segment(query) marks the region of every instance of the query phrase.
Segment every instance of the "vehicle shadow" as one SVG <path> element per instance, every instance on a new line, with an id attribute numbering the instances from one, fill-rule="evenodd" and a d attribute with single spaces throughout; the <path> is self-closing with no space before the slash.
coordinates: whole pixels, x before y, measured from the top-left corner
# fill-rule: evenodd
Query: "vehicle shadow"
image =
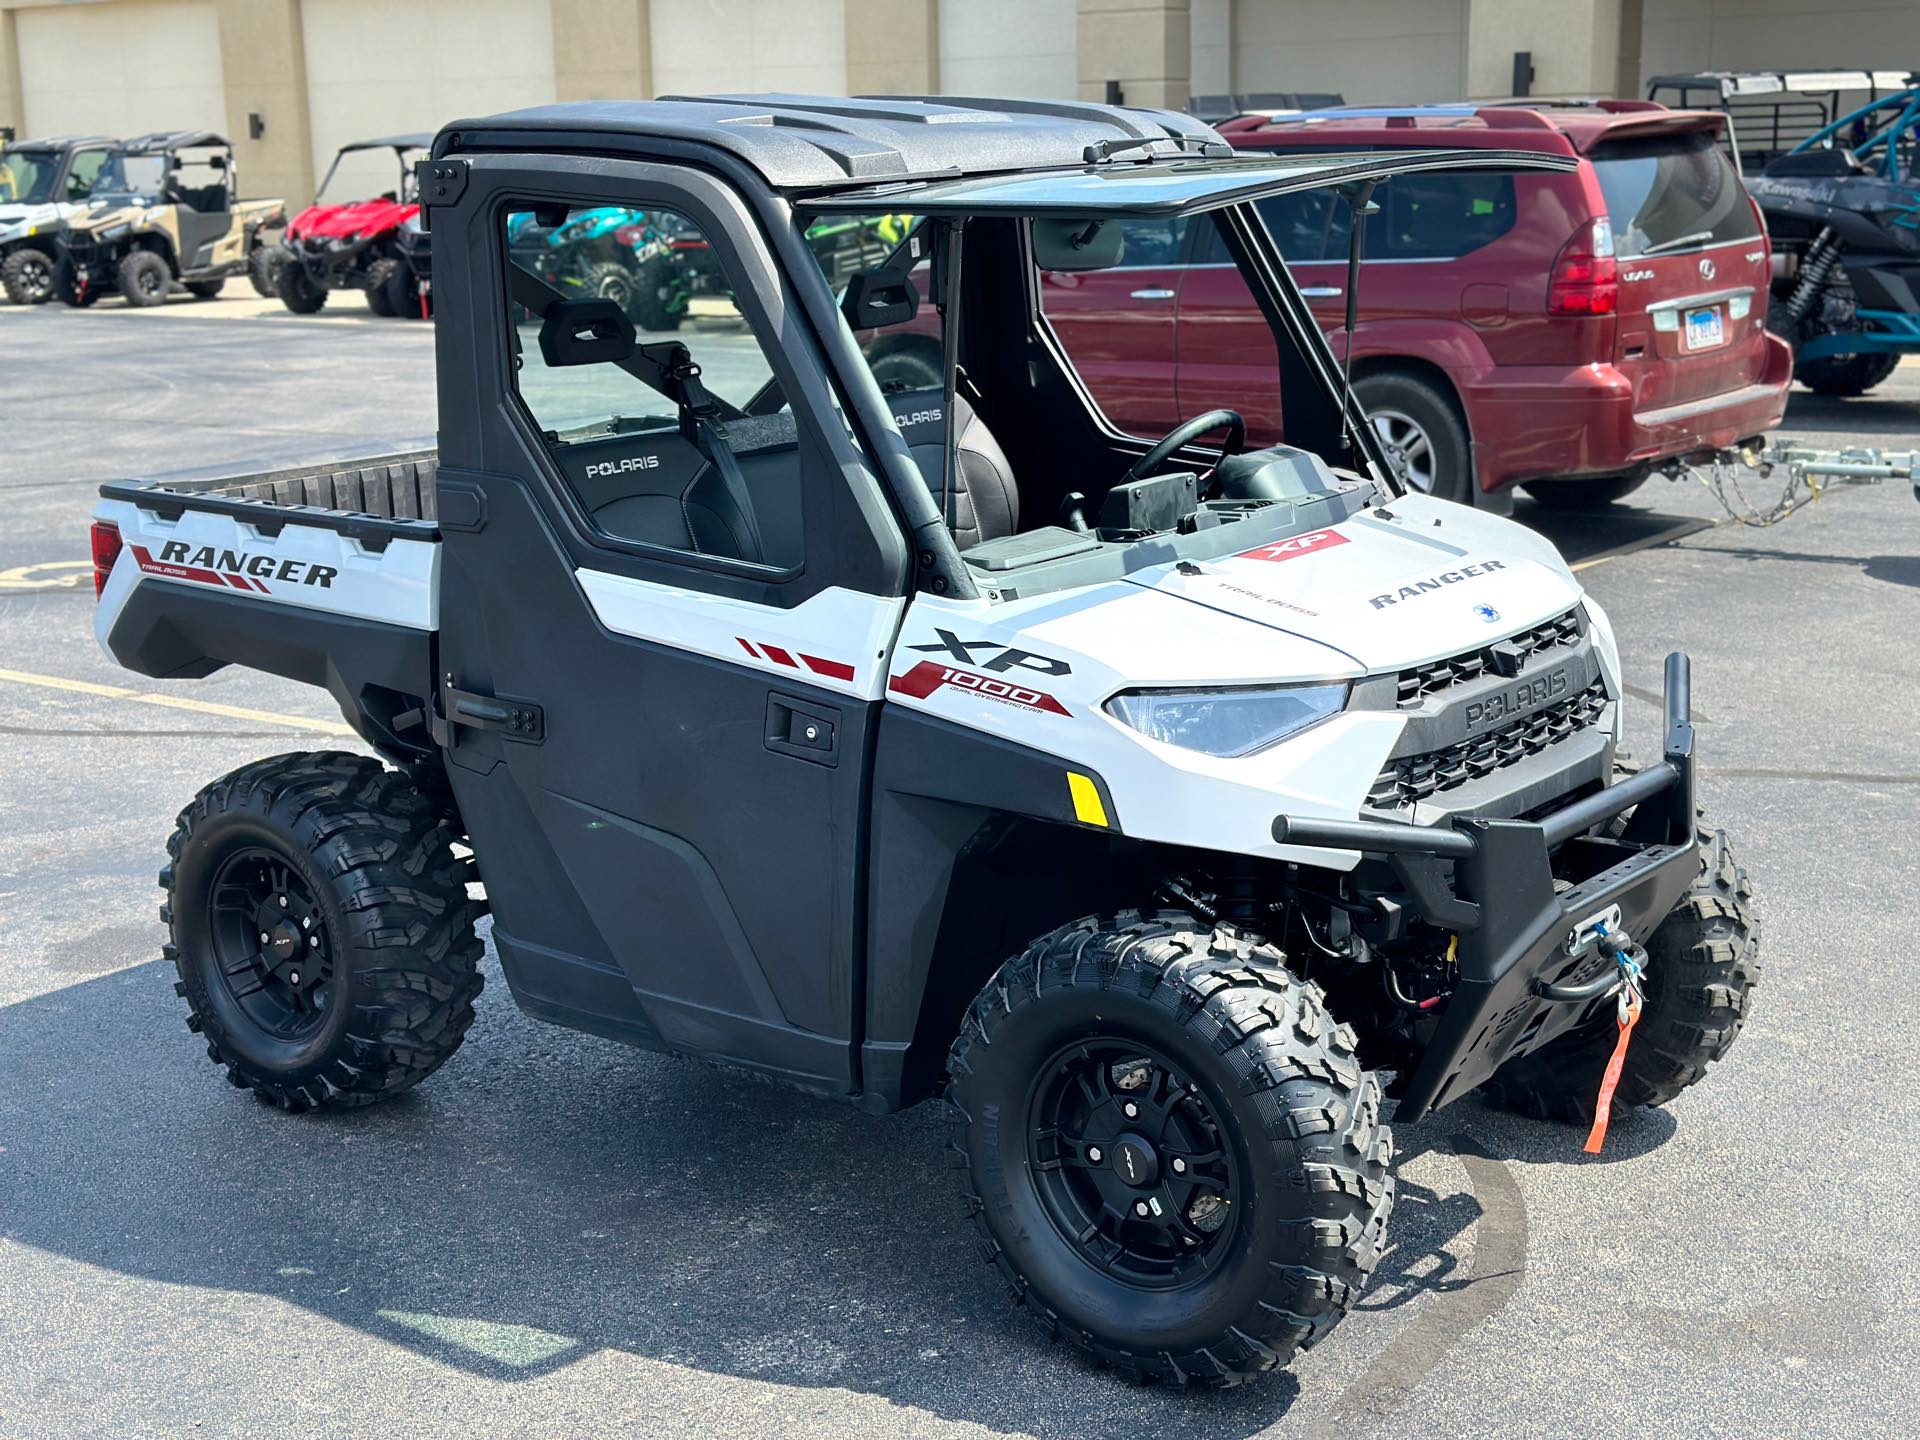
<path id="1" fill-rule="evenodd" d="M 1711 527 L 1703 518 L 1617 504 L 1586 510 L 1568 510 L 1545 507 L 1522 497 L 1516 501 L 1512 518 L 1550 540 L 1570 565 L 1609 554 L 1672 542 Z"/>
<path id="2" fill-rule="evenodd" d="M 460 1055 L 416 1093 L 368 1110 L 287 1117 L 224 1085 L 184 1030 L 169 968 L 147 963 L 0 1009 L 0 1232 L 8 1241 L 143 1280 L 272 1296 L 479 1377 L 515 1381 L 545 1376 L 599 1350 L 620 1351 L 704 1372 L 880 1394 L 895 1404 L 1000 1430 L 1046 1435 L 1240 1436 L 1275 1425 L 1303 1393 L 1293 1372 L 1219 1394 L 1132 1385 L 1049 1342 L 1011 1313 L 990 1268 L 980 1264 L 948 1170 L 944 1118 L 934 1106 L 875 1120 L 845 1105 L 552 1029 L 519 1016 L 490 962 L 480 1024 Z M 1492 1265 L 1476 1247 L 1463 1275 L 1462 1234 L 1487 1212 L 1486 1184 L 1444 1160 L 1418 1163 L 1433 1146 L 1460 1156 L 1577 1152 L 1576 1137 L 1466 1105 L 1411 1133 L 1391 1245 L 1363 1308 L 1381 1316 L 1438 1295 L 1404 1330 L 1427 1327 L 1416 1351 L 1426 1369 L 1516 1288 L 1524 1268 L 1524 1205 L 1510 1176 L 1501 1182 L 1506 1258 Z M 1449 1292 L 1480 1287 L 1463 1308 Z M 1609 1144 L 1633 1144 L 1631 1122 Z"/>

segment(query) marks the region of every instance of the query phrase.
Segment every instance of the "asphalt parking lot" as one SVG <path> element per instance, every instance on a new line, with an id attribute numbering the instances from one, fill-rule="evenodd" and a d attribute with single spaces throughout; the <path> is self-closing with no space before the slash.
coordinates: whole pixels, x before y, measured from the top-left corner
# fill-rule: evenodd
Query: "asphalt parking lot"
<path id="1" fill-rule="evenodd" d="M 93 646 L 85 521 L 99 480 L 216 461 L 275 460 L 434 429 L 431 327 L 362 318 L 355 304 L 303 321 L 247 298 L 157 311 L 0 311 L 0 833 L 0 1435 L 1157 1435 L 1864 1435 L 1906 1432 L 1920 1375 L 1919 1156 L 1902 1142 L 1920 1127 L 1912 952 L 1920 921 L 1920 748 L 1913 657 L 1920 616 L 1920 508 L 1904 483 L 1837 494 L 1770 531 L 1721 524 L 1700 486 L 1657 481 L 1602 518 L 1519 513 L 1555 537 L 1611 616 L 1624 653 L 1637 748 L 1657 750 L 1653 705 L 1667 651 L 1691 651 L 1706 797 L 1754 875 L 1765 932 L 1754 1018 L 1726 1064 L 1671 1108 L 1618 1122 L 1601 1158 L 1582 1155 L 1579 1135 L 1462 1103 L 1399 1133 L 1401 1198 L 1380 1276 L 1352 1320 L 1287 1373 L 1224 1395 L 1135 1388 L 1043 1342 L 1007 1306 L 964 1225 L 938 1115 L 926 1108 L 886 1119 L 542 1025 L 515 1011 L 490 957 L 478 1024 L 458 1057 L 412 1095 L 374 1110 L 288 1118 L 225 1086 L 185 1029 L 160 948 L 155 875 L 173 815 L 209 778 L 269 752 L 353 743 L 323 693 L 241 671 L 176 686 L 118 671 Z M 1785 432 L 1819 443 L 1920 444 L 1920 368 L 1909 365 L 1866 400 L 1794 399 Z"/>

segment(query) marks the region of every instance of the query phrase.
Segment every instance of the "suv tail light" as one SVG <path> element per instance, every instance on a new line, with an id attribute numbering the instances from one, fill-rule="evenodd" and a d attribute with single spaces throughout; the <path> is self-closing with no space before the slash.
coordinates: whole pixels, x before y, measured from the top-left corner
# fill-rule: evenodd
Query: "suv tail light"
<path id="1" fill-rule="evenodd" d="M 1575 233 L 1556 259 L 1549 286 L 1547 308 L 1549 314 L 1567 316 L 1598 316 L 1615 314 L 1618 307 L 1618 272 L 1610 221 L 1601 217 Z"/>
<path id="2" fill-rule="evenodd" d="M 90 533 L 90 541 L 96 599 L 101 595 L 122 549 L 122 537 L 115 523 L 107 521 L 94 521 Z"/>

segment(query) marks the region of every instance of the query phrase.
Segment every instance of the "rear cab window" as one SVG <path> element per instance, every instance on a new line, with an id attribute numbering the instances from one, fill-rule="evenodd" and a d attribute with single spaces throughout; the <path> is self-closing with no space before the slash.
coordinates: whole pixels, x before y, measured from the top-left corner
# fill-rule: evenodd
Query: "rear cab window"
<path id="1" fill-rule="evenodd" d="M 1709 131 L 1696 131 L 1678 135 L 1601 143 L 1588 154 L 1604 196 L 1618 258 L 1624 259 L 1753 240 L 1760 230 L 1740 177 Z"/>

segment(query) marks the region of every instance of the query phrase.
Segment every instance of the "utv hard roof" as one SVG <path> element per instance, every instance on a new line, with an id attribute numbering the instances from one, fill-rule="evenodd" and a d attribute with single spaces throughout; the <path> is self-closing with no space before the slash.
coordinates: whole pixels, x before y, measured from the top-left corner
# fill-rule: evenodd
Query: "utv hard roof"
<path id="1" fill-rule="evenodd" d="M 1073 102 L 961 97 L 830 97 L 771 95 L 670 96 L 650 101 L 581 101 L 542 106 L 448 125 L 435 141 L 435 158 L 461 150 L 532 148 L 544 142 L 583 148 L 648 150 L 650 141 L 693 143 L 722 149 L 750 166 L 774 189 L 790 190 L 1085 165 L 1090 147 L 1124 148 L 1146 142 L 1168 155 L 1225 142 L 1211 127 L 1181 113 Z"/>
<path id="2" fill-rule="evenodd" d="M 340 146 L 338 153 L 343 154 L 376 149 L 411 150 L 425 150 L 431 147 L 435 136 L 431 131 L 360 140 Z"/>
<path id="3" fill-rule="evenodd" d="M 1437 149 L 1320 154 L 1280 151 L 1228 158 L 1085 166 L 997 176 L 992 175 L 842 189 L 799 201 L 802 212 L 1006 215 L 1077 218 L 1109 213 L 1135 216 L 1180 217 L 1292 191 L 1385 177 L 1402 171 L 1448 169 L 1569 171 L 1578 167 L 1574 158 L 1535 151 Z"/>
<path id="4" fill-rule="evenodd" d="M 10 142 L 3 147 L 9 153 L 24 151 L 55 151 L 71 149 L 89 145 L 121 145 L 120 141 L 113 137 L 89 134 L 42 137 Z"/>
<path id="5" fill-rule="evenodd" d="M 1751 96 L 1793 92 L 1859 91 L 1898 92 L 1920 82 L 1920 74 L 1907 70 L 1838 69 L 1810 70 L 1784 71 L 1726 71 L 1658 75 L 1648 81 L 1649 92 L 1663 88 L 1716 90 L 1724 98 Z"/>
<path id="6" fill-rule="evenodd" d="M 154 154 L 204 146 L 230 148 L 230 142 L 220 133 L 209 131 L 175 131 L 171 132 L 156 132 L 128 139 L 120 143 L 118 147 L 124 154 Z"/>

